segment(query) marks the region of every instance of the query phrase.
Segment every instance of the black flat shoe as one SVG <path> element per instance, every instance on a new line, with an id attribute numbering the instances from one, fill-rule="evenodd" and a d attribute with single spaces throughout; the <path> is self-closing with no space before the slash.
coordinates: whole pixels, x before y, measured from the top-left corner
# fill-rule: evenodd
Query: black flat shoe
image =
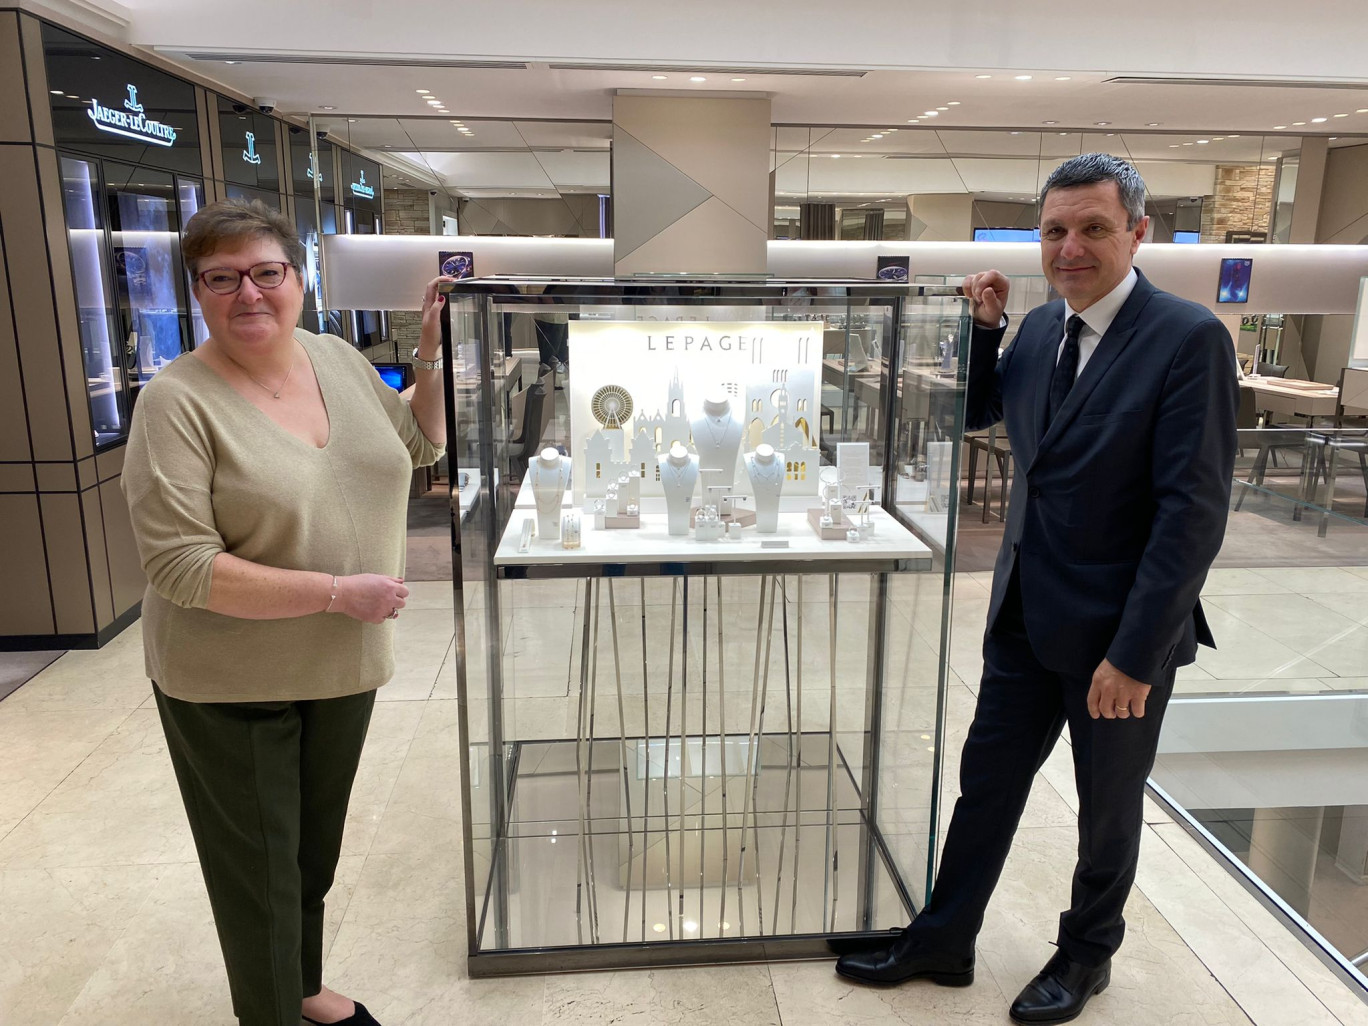
<path id="1" fill-rule="evenodd" d="M 853 952 L 844 955 L 837 960 L 835 968 L 839 976 L 865 983 L 892 985 L 915 979 L 926 979 L 943 986 L 967 986 L 973 983 L 975 960 L 973 955 L 957 956 L 938 951 L 923 944 L 905 929 L 901 936 L 889 947 L 873 951 Z"/>
<path id="2" fill-rule="evenodd" d="M 1072 1021 L 1080 1015 L 1091 997 L 1102 992 L 1110 983 L 1110 960 L 1097 967 L 1086 967 L 1072 960 L 1062 952 L 1057 952 L 1034 979 L 1024 988 L 1010 1008 L 1009 1014 L 1013 1022 L 1026 1026 L 1054 1026 Z"/>
<path id="3" fill-rule="evenodd" d="M 325 1024 L 301 1014 L 302 1020 L 315 1026 L 380 1026 L 377 1020 L 372 1016 L 361 1002 L 354 1001 L 355 1009 L 353 1015 L 330 1024 Z"/>

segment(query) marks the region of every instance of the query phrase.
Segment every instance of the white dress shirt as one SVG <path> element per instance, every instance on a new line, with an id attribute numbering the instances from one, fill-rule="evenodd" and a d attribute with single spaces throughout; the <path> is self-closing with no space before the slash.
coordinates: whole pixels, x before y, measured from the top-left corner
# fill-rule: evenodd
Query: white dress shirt
<path id="1" fill-rule="evenodd" d="M 1066 301 L 1065 312 L 1066 335 L 1068 318 L 1076 314 L 1085 322 L 1079 337 L 1079 356 L 1075 382 L 1082 372 L 1101 339 L 1112 323 L 1137 283 L 1137 275 L 1133 266 L 1124 278 L 1107 294 L 1080 313 L 1072 309 Z M 1063 350 L 1065 336 L 1061 336 L 1056 361 Z"/>

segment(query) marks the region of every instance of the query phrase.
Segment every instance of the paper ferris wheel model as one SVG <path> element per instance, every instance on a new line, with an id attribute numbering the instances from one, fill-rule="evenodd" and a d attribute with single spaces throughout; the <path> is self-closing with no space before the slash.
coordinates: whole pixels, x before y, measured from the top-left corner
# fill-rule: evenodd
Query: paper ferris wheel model
<path id="1" fill-rule="evenodd" d="M 590 402 L 592 415 L 606 429 L 617 429 L 630 419 L 633 411 L 633 401 L 631 396 L 622 386 L 610 384 L 601 387 L 593 395 Z"/>

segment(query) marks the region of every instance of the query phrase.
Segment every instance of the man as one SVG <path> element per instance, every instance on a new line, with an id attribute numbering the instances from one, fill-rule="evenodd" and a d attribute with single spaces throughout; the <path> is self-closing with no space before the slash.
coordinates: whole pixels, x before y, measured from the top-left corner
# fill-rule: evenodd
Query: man
<path id="1" fill-rule="evenodd" d="M 1063 163 L 1048 178 L 1040 199 L 1043 273 L 1062 298 L 1027 313 L 1015 340 L 999 358 L 1009 283 L 997 270 L 972 275 L 963 282 L 974 320 L 965 424 L 978 429 L 1004 419 L 1018 466 L 988 612 L 982 685 L 961 762 L 961 794 L 948 829 L 938 877 L 928 905 L 888 950 L 844 955 L 836 965 L 841 976 L 885 984 L 925 977 L 945 986 L 971 984 L 975 941 L 1035 775 L 1068 722 L 1079 798 L 1079 845 L 1070 908 L 1059 917 L 1058 951 L 1011 1005 L 1011 1018 L 1022 1024 L 1067 1023 L 1110 982 L 1110 960 L 1124 935 L 1123 907 L 1136 873 L 1144 789 L 1177 667 L 1194 661 L 1197 642 L 1214 645 L 1199 603 L 1199 591 L 1224 534 L 1235 452 L 1236 367 L 1230 335 L 1209 310 L 1155 289 L 1131 264 L 1147 228 L 1143 182 L 1131 165 L 1105 154 L 1086 154 Z"/>

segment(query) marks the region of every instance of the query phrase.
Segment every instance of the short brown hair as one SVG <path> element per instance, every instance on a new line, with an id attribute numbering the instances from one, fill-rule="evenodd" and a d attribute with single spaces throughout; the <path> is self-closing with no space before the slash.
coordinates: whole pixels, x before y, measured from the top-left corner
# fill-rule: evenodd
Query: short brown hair
<path id="1" fill-rule="evenodd" d="M 229 199 L 209 204 L 193 215 L 187 224 L 182 239 L 182 255 L 193 280 L 199 273 L 199 260 L 225 247 L 233 248 L 252 239 L 264 237 L 279 242 L 290 264 L 302 275 L 306 254 L 294 226 L 285 215 L 258 200 L 249 201 Z"/>

